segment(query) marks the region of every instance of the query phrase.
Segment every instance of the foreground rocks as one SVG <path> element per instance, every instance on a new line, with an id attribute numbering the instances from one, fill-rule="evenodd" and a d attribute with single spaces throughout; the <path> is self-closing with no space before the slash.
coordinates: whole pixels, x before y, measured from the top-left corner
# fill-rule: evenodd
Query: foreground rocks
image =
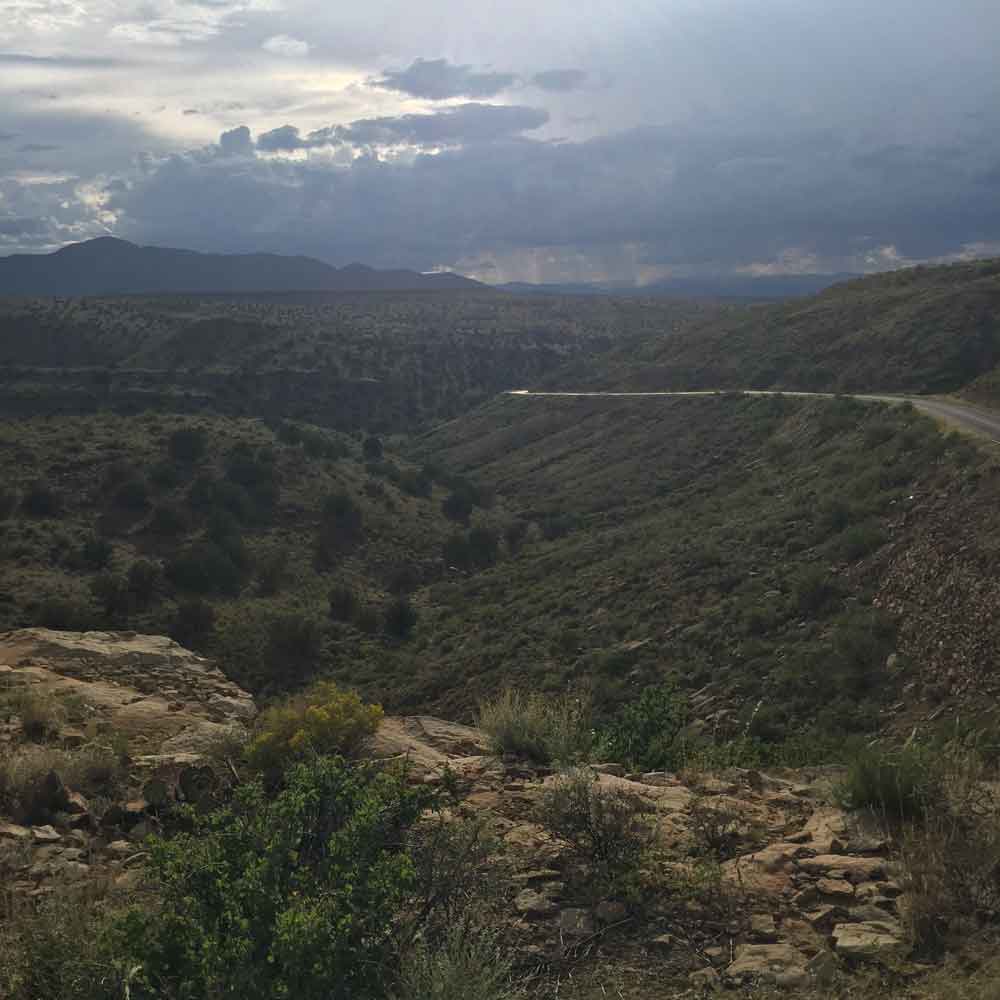
<path id="1" fill-rule="evenodd" d="M 421 716 L 385 719 L 369 750 L 376 760 L 407 760 L 411 781 L 433 784 L 447 779 L 460 789 L 463 808 L 479 818 L 492 838 L 503 847 L 510 932 L 523 956 L 543 965 L 586 957 L 654 970 L 664 983 L 682 983 L 694 995 L 705 987 L 763 983 L 795 993 L 856 963 L 900 958 L 907 952 L 899 915 L 905 900 L 883 837 L 828 803 L 832 774 L 823 769 L 777 775 L 733 768 L 719 775 L 630 774 L 613 762 L 592 769 L 594 787 L 632 797 L 655 830 L 656 848 L 641 877 L 656 889 L 640 908 L 629 895 L 587 877 L 570 845 L 553 836 L 540 820 L 539 801 L 558 776 L 550 769 L 492 753 L 484 734 L 472 728 Z M 141 875 L 144 840 L 177 802 L 208 808 L 225 790 L 226 774 L 218 753 L 219 741 L 245 733 L 256 712 L 253 700 L 210 663 L 167 639 L 123 633 L 63 633 L 33 628 L 0 635 L 0 682 L 73 702 L 86 716 L 71 726 L 62 747 L 70 753 L 113 738 L 128 740 L 128 788 L 117 802 L 94 805 L 55 769 L 39 783 L 43 820 L 0 815 L 0 874 L 12 893 L 38 899 L 59 887 L 103 883 L 130 890 Z M 0 731 L 0 752 L 10 752 L 20 739 L 16 721 Z M 728 832 L 714 840 L 712 830 L 721 823 Z"/>

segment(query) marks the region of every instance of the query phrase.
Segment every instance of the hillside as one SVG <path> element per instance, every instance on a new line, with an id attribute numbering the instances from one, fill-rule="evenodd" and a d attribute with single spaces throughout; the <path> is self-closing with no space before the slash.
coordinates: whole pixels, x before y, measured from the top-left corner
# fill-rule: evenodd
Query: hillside
<path id="1" fill-rule="evenodd" d="M 665 677 L 700 695 L 703 718 L 722 735 L 749 723 L 763 740 L 779 743 L 811 729 L 816 735 L 813 745 L 943 714 L 942 703 L 988 707 L 999 679 L 990 667 L 1000 649 L 1000 636 L 991 625 L 1000 602 L 987 557 L 1000 533 L 994 511 L 999 483 L 993 462 L 959 435 L 946 435 L 912 411 L 850 402 L 720 397 L 695 400 L 568 400 L 507 397 L 422 439 L 421 452 L 494 487 L 503 506 L 523 519 L 530 542 L 517 555 L 463 581 L 431 588 L 433 602 L 415 644 L 411 701 L 454 713 L 512 676 L 525 685 L 556 691 L 567 684 L 592 684 L 598 705 L 622 704 Z"/>
<path id="2" fill-rule="evenodd" d="M 17 254 L 0 258 L 0 296 L 98 296 L 130 294 L 195 293 L 199 292 L 242 293 L 315 290 L 332 291 L 361 291 L 468 290 L 485 287 L 456 273 L 426 274 L 404 270 L 379 271 L 357 263 L 338 270 L 314 258 L 281 256 L 276 254 L 211 254 L 179 249 L 140 246 L 114 237 L 102 237 L 66 246 L 50 254 Z"/>
<path id="3" fill-rule="evenodd" d="M 511 387 L 535 382 L 575 358 L 595 355 L 674 325 L 707 307 L 678 303 L 647 304 L 602 298 L 587 300 L 442 292 L 438 293 L 343 294 L 306 302 L 280 297 L 261 302 L 213 297 L 0 300 L 0 412 L 15 416 L 51 413 L 92 412 L 108 406 L 126 414 L 151 409 L 292 418 L 343 429 L 412 432 L 416 426 L 452 417 Z"/>
<path id="4" fill-rule="evenodd" d="M 869 391 L 952 392 L 993 369 L 1000 361 L 1000 263 L 995 260 L 943 267 L 922 267 L 844 282 L 809 298 L 780 304 L 730 308 L 701 322 L 697 317 L 683 330 L 649 337 L 638 350 L 626 349 L 592 364 L 584 363 L 546 382 L 554 388 L 688 389 L 709 388 L 775 388 L 861 392 Z"/>

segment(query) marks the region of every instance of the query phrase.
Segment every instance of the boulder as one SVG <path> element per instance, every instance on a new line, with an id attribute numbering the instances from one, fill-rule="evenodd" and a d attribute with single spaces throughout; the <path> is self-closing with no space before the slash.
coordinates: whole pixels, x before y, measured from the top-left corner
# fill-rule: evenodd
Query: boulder
<path id="1" fill-rule="evenodd" d="M 790 945 L 779 943 L 777 944 L 744 944 L 737 949 L 736 958 L 726 969 L 726 974 L 729 978 L 740 981 L 763 982 L 791 988 L 803 986 L 808 982 L 807 959 L 803 954 Z"/>
<path id="2" fill-rule="evenodd" d="M 548 896 L 527 887 L 517 895 L 514 901 L 515 910 L 521 915 L 530 919 L 540 919 L 552 916 L 558 911 L 558 905 Z"/>
<path id="3" fill-rule="evenodd" d="M 835 948 L 838 954 L 855 959 L 897 956 L 905 953 L 906 947 L 899 924 L 888 917 L 884 920 L 837 924 L 833 929 L 832 935 Z"/>
<path id="4" fill-rule="evenodd" d="M 799 859 L 797 863 L 800 869 L 810 874 L 822 877 L 832 877 L 835 872 L 842 873 L 843 878 L 855 884 L 879 879 L 885 877 L 885 863 L 882 859 L 831 854 Z"/>

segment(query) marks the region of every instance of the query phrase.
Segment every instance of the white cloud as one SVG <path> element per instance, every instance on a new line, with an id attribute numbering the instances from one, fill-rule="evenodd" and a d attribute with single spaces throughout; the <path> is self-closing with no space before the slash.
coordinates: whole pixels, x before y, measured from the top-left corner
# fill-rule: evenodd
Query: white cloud
<path id="1" fill-rule="evenodd" d="M 279 34 L 269 38 L 262 43 L 261 48 L 271 54 L 293 58 L 300 58 L 308 55 L 310 48 L 307 42 L 283 34 Z"/>

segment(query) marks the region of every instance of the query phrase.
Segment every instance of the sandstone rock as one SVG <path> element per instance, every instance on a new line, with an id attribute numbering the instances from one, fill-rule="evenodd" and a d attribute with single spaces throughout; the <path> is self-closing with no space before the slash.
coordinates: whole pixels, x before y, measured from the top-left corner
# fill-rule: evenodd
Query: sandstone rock
<path id="1" fill-rule="evenodd" d="M 763 943 L 773 943 L 777 938 L 777 931 L 774 918 L 770 913 L 758 913 L 752 915 L 750 919 L 750 935 L 756 942 Z"/>
<path id="2" fill-rule="evenodd" d="M 834 925 L 840 921 L 848 919 L 849 913 L 842 907 L 834 905 L 824 905 L 802 914 L 810 926 L 823 933 L 828 932 Z"/>
<path id="3" fill-rule="evenodd" d="M 834 945 L 838 953 L 850 958 L 877 958 L 903 954 L 906 949 L 899 924 L 887 918 L 885 920 L 856 923 L 844 923 L 836 925 L 833 929 L 833 937 Z"/>
<path id="4" fill-rule="evenodd" d="M 29 842 L 32 838 L 32 830 L 28 828 L 14 823 L 0 822 L 0 840 L 5 840 L 19 842 Z"/>
<path id="5" fill-rule="evenodd" d="M 803 954 L 788 944 L 744 944 L 737 949 L 736 959 L 726 968 L 726 975 L 733 980 L 772 983 L 785 987 L 798 987 L 807 983 L 806 958 Z"/>
<path id="6" fill-rule="evenodd" d="M 821 855 L 837 854 L 844 849 L 848 838 L 848 822 L 846 814 L 841 810 L 831 806 L 823 806 L 815 810 L 804 825 L 802 833 L 808 836 L 808 842 Z"/>
<path id="7" fill-rule="evenodd" d="M 62 836 L 50 825 L 44 825 L 32 828 L 32 836 L 35 842 L 43 844 L 58 843 Z"/>
<path id="8" fill-rule="evenodd" d="M 847 880 L 853 883 L 879 879 L 885 875 L 885 862 L 877 858 L 864 858 L 842 855 L 820 855 L 812 858 L 801 858 L 798 862 L 799 868 L 811 874 L 824 877 L 831 877 L 836 872 L 841 872 Z"/>
<path id="9" fill-rule="evenodd" d="M 853 886 L 850 882 L 841 879 L 821 878 L 816 882 L 816 889 L 822 896 L 840 902 L 853 900 L 855 891 Z"/>
<path id="10" fill-rule="evenodd" d="M 851 907 L 849 911 L 849 919 L 854 922 L 879 922 L 891 918 L 886 910 L 870 903 L 860 905 Z"/>
<path id="11" fill-rule="evenodd" d="M 670 952 L 674 949 L 676 942 L 674 936 L 669 933 L 664 933 L 654 937 L 648 942 L 648 946 L 651 950 L 662 953 Z"/>
<path id="12" fill-rule="evenodd" d="M 592 769 L 597 773 L 602 774 L 608 774 L 617 777 L 625 777 L 627 773 L 627 769 L 623 765 L 616 763 L 604 763 L 592 765 Z"/>
<path id="13" fill-rule="evenodd" d="M 547 895 L 538 892 L 532 889 L 523 889 L 516 897 L 514 902 L 515 910 L 520 914 L 530 919 L 540 919 L 555 915 L 558 910 L 556 903 Z"/>

